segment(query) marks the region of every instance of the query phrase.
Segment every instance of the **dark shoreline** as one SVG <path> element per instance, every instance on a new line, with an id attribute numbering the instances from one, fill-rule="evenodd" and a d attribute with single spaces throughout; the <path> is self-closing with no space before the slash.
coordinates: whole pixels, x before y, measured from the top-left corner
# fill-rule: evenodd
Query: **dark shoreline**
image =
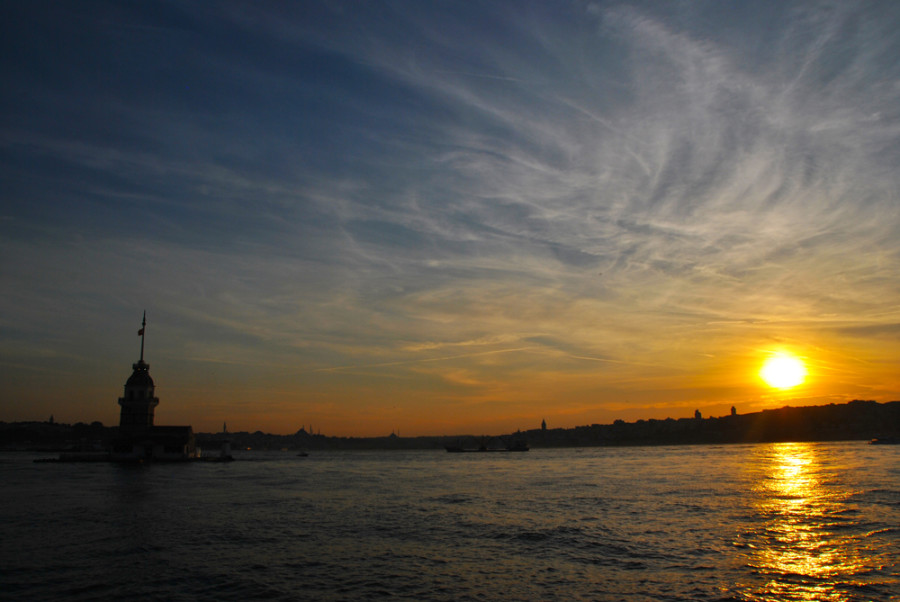
<path id="1" fill-rule="evenodd" d="M 229 439 L 233 449 L 282 450 L 363 450 L 444 449 L 448 446 L 475 448 L 482 446 L 500 448 L 512 441 L 524 441 L 530 448 L 755 443 L 763 442 L 867 440 L 900 436 L 900 401 L 884 403 L 856 400 L 848 403 L 819 406 L 789 407 L 746 414 L 738 414 L 721 417 L 644 420 L 633 422 L 616 421 L 612 424 L 596 424 L 565 429 L 536 429 L 495 436 L 464 435 L 409 437 L 333 437 L 309 433 L 302 429 L 293 435 L 276 435 L 259 432 L 196 433 L 197 445 L 203 449 L 218 447 L 223 438 Z M 0 451 L 102 451 L 118 430 L 98 423 L 69 425 L 49 422 L 0 423 Z"/>

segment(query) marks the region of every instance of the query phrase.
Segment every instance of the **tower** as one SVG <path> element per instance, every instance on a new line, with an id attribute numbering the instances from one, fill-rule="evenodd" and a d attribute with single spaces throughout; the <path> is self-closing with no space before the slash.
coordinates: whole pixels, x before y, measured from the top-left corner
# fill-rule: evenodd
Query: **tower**
<path id="1" fill-rule="evenodd" d="M 154 396 L 154 383 L 149 374 L 149 365 L 144 360 L 144 337 L 146 325 L 146 312 L 144 312 L 141 329 L 137 332 L 141 338 L 141 352 L 139 361 L 133 364 L 133 372 L 126 382 L 124 388 L 124 396 L 117 401 L 121 407 L 119 431 L 132 433 L 148 430 L 153 427 L 154 411 L 160 400 Z"/>

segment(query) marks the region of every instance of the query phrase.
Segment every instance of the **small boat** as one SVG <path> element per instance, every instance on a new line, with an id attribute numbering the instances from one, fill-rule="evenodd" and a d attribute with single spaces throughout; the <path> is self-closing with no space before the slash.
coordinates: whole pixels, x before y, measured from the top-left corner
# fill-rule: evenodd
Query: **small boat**
<path id="1" fill-rule="evenodd" d="M 33 460 L 36 463 L 75 462 L 106 462 L 110 461 L 110 454 L 106 452 L 63 452 L 56 458 L 41 458 Z"/>
<path id="2" fill-rule="evenodd" d="M 455 453 L 474 452 L 480 450 L 474 449 L 467 449 L 460 446 L 454 446 L 448 445 L 444 447 L 448 453 Z"/>
<path id="3" fill-rule="evenodd" d="M 448 453 L 479 453 L 502 452 L 522 452 L 529 451 L 528 445 L 523 441 L 518 441 L 503 448 L 489 448 L 483 445 L 477 448 L 464 448 L 460 446 L 447 445 L 445 448 Z"/>
<path id="4" fill-rule="evenodd" d="M 230 462 L 234 461 L 234 457 L 230 455 L 206 456 L 200 456 L 194 459 L 203 462 Z"/>
<path id="5" fill-rule="evenodd" d="M 522 452 L 529 451 L 529 447 L 525 441 L 516 441 L 511 445 L 507 447 L 507 451 L 516 452 Z"/>
<path id="6" fill-rule="evenodd" d="M 873 445 L 892 445 L 900 444 L 900 437 L 880 437 L 878 438 L 872 439 L 869 443 Z"/>

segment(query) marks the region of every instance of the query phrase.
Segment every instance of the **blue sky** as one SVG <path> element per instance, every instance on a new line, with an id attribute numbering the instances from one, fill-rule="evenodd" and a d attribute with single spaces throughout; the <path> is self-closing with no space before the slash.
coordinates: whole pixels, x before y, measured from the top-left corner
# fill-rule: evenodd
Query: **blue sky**
<path id="1" fill-rule="evenodd" d="M 148 310 L 147 356 L 161 401 L 156 420 L 214 430 L 226 419 L 235 429 L 292 432 L 309 423 L 330 434 L 498 432 L 536 427 L 545 416 L 551 426 L 710 413 L 739 409 L 900 397 L 898 362 L 900 234 L 900 6 L 893 2 L 90 2 L 5 2 L 0 9 L 4 90 L 0 95 L 0 419 L 119 420 L 116 400 L 138 354 L 141 311 Z M 785 349 L 806 359 L 811 378 L 796 391 L 772 393 L 754 375 L 764 356 Z"/>

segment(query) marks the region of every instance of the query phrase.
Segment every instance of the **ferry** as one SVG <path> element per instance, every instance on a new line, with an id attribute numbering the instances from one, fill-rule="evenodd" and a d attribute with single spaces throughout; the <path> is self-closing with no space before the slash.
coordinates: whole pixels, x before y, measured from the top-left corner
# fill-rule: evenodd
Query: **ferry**
<path id="1" fill-rule="evenodd" d="M 477 453 L 481 452 L 485 453 L 492 452 L 525 452 L 530 450 L 526 442 L 518 441 L 504 448 L 489 448 L 483 445 L 475 449 L 469 448 L 464 448 L 460 446 L 447 445 L 445 448 L 448 453 Z"/>

